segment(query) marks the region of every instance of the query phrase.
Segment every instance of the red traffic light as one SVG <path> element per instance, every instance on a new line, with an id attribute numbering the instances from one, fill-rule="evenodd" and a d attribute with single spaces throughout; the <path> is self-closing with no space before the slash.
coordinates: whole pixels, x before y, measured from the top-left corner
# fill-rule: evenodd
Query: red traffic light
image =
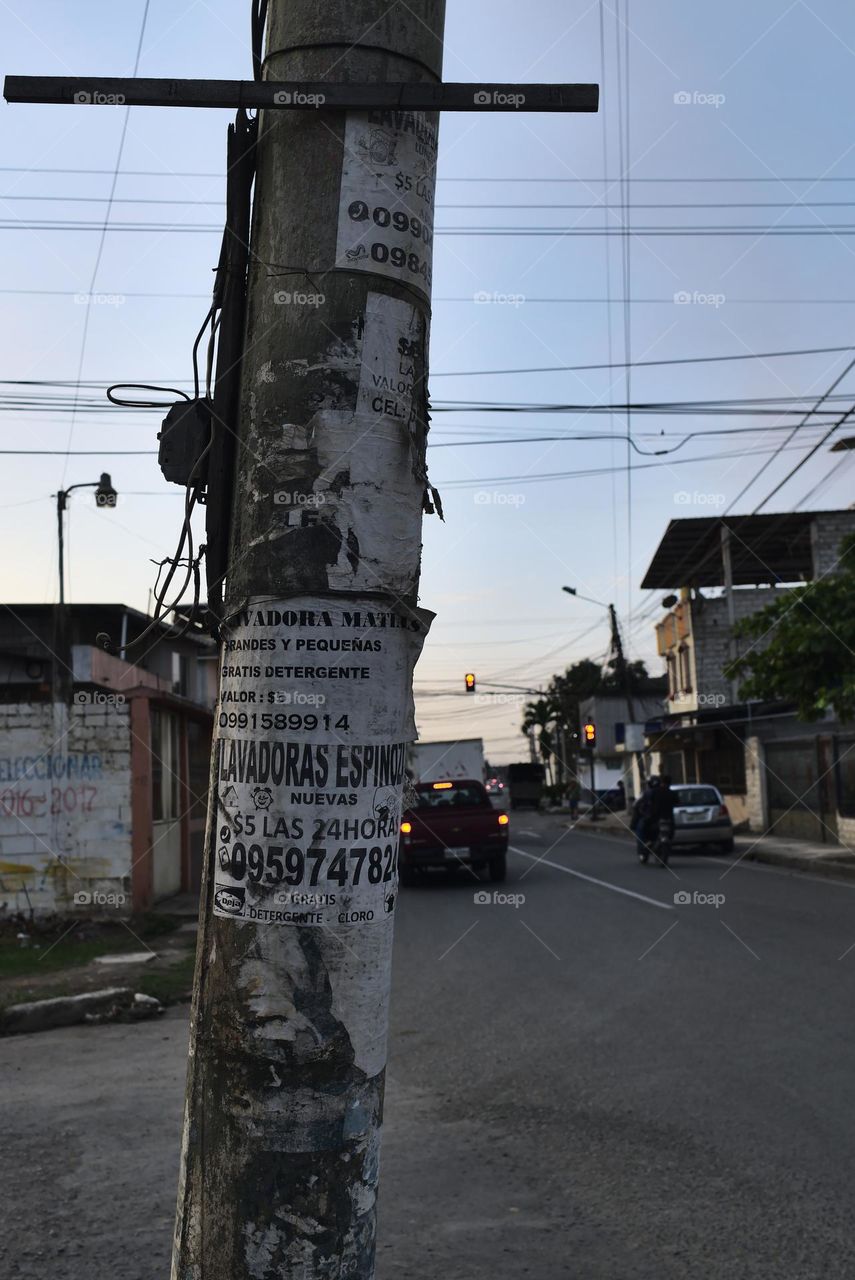
<path id="1" fill-rule="evenodd" d="M 476 689 L 476 677 L 474 673 L 465 673 L 465 688 L 468 693 L 474 693 Z"/>

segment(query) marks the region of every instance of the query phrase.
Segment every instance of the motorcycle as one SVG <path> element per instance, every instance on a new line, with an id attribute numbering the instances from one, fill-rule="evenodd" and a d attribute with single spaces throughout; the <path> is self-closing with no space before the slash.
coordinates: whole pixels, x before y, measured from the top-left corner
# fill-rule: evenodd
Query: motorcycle
<path id="1" fill-rule="evenodd" d="M 672 823 L 668 818 L 659 820 L 658 828 L 652 851 L 662 866 L 667 866 L 671 855 L 673 836 Z"/>
<path id="2" fill-rule="evenodd" d="M 659 820 L 655 837 L 651 840 L 645 840 L 638 853 L 639 861 L 643 864 L 647 864 L 651 854 L 663 867 L 668 865 L 672 850 L 673 834 L 671 821 L 667 818 Z"/>

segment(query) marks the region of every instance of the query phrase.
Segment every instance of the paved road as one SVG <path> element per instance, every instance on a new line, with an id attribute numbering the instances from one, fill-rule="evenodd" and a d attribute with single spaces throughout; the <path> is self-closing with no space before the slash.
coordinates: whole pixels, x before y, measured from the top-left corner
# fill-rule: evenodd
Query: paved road
<path id="1" fill-rule="evenodd" d="M 442 876 L 403 894 L 398 927 L 377 1280 L 561 1280 L 814 1280 L 855 1276 L 855 1060 L 852 1009 L 855 966 L 855 886 L 707 857 L 680 856 L 670 870 L 636 865 L 626 840 L 564 831 L 556 819 L 518 814 L 513 819 L 511 874 L 499 891 L 513 901 L 492 901 L 493 887 Z M 2 1043 L 5 1237 L 14 1276 L 75 1280 L 113 1280 L 120 1257 L 123 1280 L 167 1275 L 186 1029 L 180 1011 L 155 1025 L 66 1031 Z"/>

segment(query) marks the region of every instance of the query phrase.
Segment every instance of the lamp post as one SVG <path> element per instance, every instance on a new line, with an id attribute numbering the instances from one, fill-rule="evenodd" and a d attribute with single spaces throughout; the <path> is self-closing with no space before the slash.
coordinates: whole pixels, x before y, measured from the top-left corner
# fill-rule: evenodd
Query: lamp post
<path id="1" fill-rule="evenodd" d="M 59 600 L 60 605 L 65 605 L 64 556 L 64 515 L 70 494 L 76 489 L 95 488 L 96 504 L 101 507 L 115 507 L 118 495 L 112 484 L 110 474 L 102 473 L 98 481 L 75 484 L 66 489 L 61 489 L 56 493 L 57 505 Z"/>

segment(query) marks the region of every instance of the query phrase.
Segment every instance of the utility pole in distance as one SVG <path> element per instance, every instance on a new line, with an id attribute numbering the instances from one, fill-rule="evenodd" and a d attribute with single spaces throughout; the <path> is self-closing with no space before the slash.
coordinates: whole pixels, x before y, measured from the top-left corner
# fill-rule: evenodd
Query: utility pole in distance
<path id="1" fill-rule="evenodd" d="M 259 137 L 232 540 L 209 822 L 209 844 L 193 1015 L 184 1145 L 173 1263 L 174 1280 L 244 1280 L 250 1277 L 369 1278 L 374 1274 L 377 1187 L 405 743 L 413 738 L 412 670 L 431 617 L 416 608 L 426 476 L 426 374 L 438 114 L 425 112 L 334 112 L 263 112 Z M 274 0 L 269 9 L 265 77 L 277 81 L 429 81 L 440 77 L 445 0 L 423 0 L 413 8 L 374 0 Z"/>

